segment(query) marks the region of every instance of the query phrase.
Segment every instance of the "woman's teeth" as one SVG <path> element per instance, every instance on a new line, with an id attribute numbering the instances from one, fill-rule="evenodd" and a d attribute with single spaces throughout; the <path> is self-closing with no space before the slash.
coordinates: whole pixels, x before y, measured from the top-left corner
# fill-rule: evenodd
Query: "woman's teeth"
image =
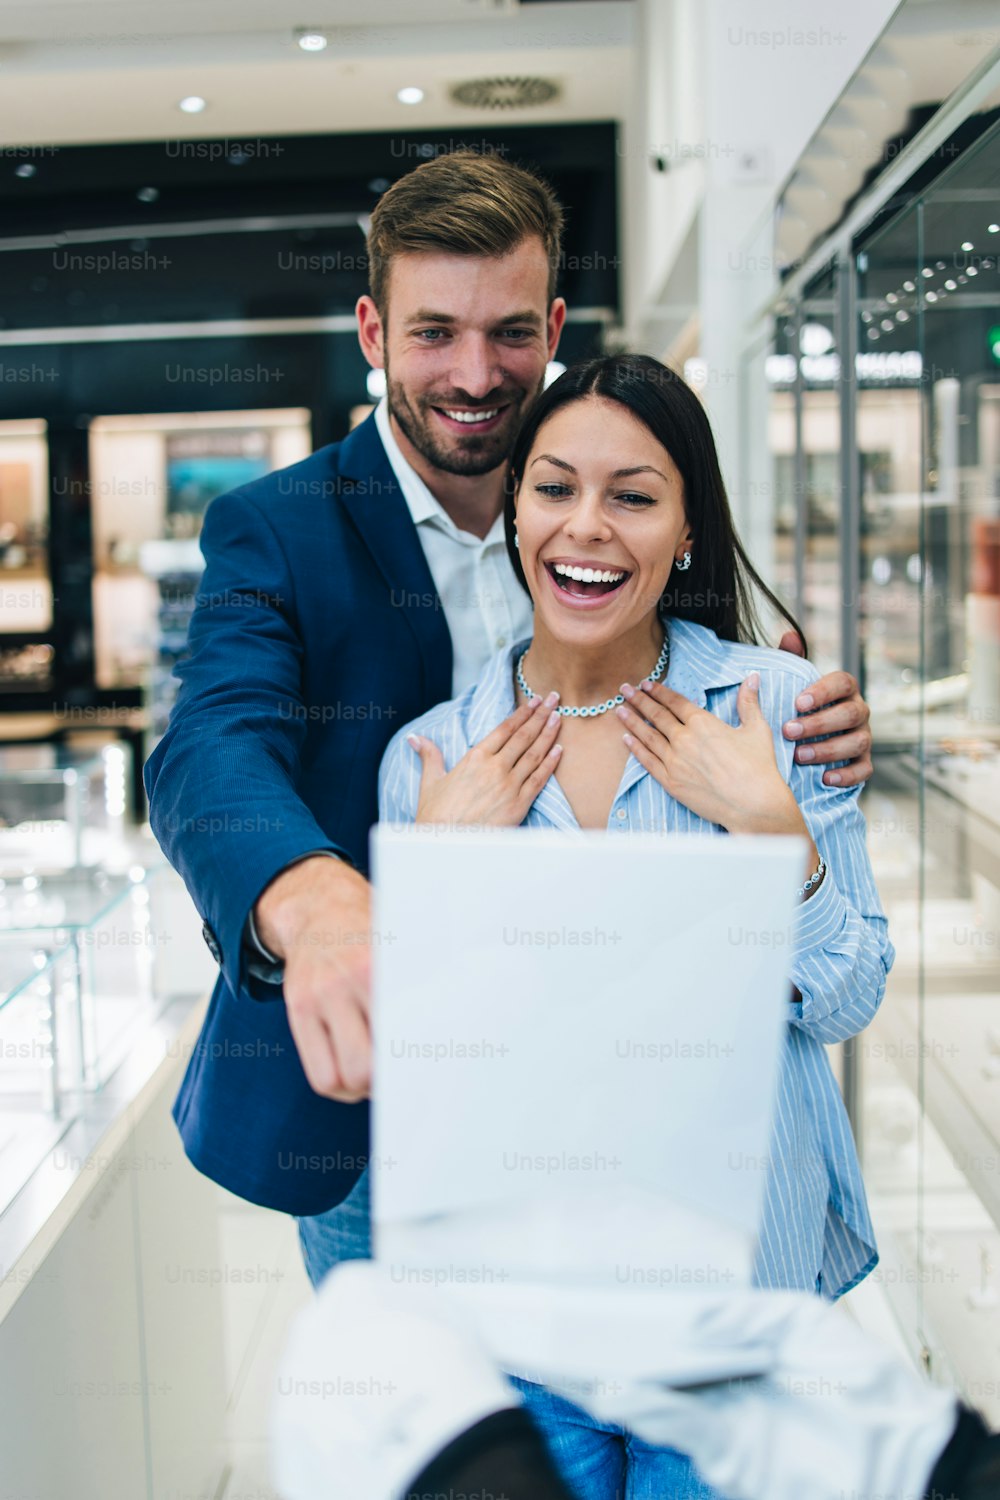
<path id="1" fill-rule="evenodd" d="M 444 414 L 452 420 L 468 425 L 472 425 L 494 419 L 499 414 L 500 408 L 472 412 L 468 411 L 459 411 L 443 409 Z"/>
<path id="2" fill-rule="evenodd" d="M 586 582 L 615 583 L 621 581 L 626 575 L 624 571 L 600 570 L 556 563 L 552 565 L 554 573 L 578 581 Z"/>

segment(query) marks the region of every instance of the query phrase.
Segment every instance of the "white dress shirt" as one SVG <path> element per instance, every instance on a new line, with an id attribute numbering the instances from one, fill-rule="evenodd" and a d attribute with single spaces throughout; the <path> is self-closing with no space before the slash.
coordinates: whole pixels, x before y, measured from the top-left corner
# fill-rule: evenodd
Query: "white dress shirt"
<path id="1" fill-rule="evenodd" d="M 453 645 L 452 696 L 457 696 L 478 680 L 489 658 L 515 640 L 531 633 L 532 607 L 530 597 L 515 577 L 506 552 L 502 514 L 498 515 L 484 539 L 458 527 L 404 456 L 392 432 L 387 400 L 383 398 L 375 410 L 375 421 L 390 464 L 411 513 L 443 609 Z"/>

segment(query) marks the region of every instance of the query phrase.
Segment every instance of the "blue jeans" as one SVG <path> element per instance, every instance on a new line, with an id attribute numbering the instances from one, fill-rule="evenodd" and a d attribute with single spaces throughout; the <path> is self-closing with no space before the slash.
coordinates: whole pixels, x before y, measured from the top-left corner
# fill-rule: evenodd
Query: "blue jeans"
<path id="1" fill-rule="evenodd" d="M 548 1445 L 551 1457 L 566 1486 L 581 1500 L 724 1500 L 702 1480 L 689 1458 L 674 1449 L 652 1446 L 620 1426 L 601 1423 L 583 1409 L 544 1388 L 515 1376 L 507 1377 L 521 1393 L 525 1407 Z"/>
<path id="2" fill-rule="evenodd" d="M 599 1422 L 581 1408 L 538 1385 L 515 1377 L 509 1377 L 548 1445 L 554 1461 L 566 1484 L 582 1500 L 722 1500 L 721 1496 L 702 1482 L 689 1459 L 675 1450 L 651 1446 L 620 1427 Z M 370 1202 L 367 1172 L 341 1204 L 324 1214 L 298 1219 L 299 1236 L 308 1275 L 315 1288 L 334 1265 L 346 1260 L 371 1258 Z"/>

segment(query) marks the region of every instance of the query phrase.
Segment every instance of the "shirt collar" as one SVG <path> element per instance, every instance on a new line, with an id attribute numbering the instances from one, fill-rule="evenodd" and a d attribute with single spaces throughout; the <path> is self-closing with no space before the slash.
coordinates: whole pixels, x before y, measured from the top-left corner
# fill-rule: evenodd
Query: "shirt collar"
<path id="1" fill-rule="evenodd" d="M 672 618 L 667 621 L 670 644 L 670 660 L 665 683 L 699 707 L 707 707 L 707 691 L 738 685 L 750 669 L 747 661 L 738 659 L 746 648 L 722 640 L 709 628 L 681 619 Z M 514 662 L 530 643 L 530 637 L 525 637 L 504 651 L 493 656 L 487 664 L 473 693 L 468 715 L 469 745 L 477 743 L 513 711 L 516 705 L 513 684 Z"/>
<path id="2" fill-rule="evenodd" d="M 415 524 L 434 519 L 450 520 L 423 480 L 404 456 L 394 435 L 390 421 L 387 398 L 383 396 L 376 407 L 374 417 L 376 426 L 388 459 L 407 504 Z"/>
<path id="3" fill-rule="evenodd" d="M 394 435 L 390 418 L 387 397 L 383 396 L 375 408 L 374 420 L 389 462 L 403 495 L 415 525 L 434 523 L 450 535 L 465 538 L 473 536 L 456 525 L 421 477 L 405 457 Z M 502 513 L 495 521 L 480 545 L 491 544 L 504 538 Z M 479 537 L 472 537 L 476 543 L 480 543 Z"/>

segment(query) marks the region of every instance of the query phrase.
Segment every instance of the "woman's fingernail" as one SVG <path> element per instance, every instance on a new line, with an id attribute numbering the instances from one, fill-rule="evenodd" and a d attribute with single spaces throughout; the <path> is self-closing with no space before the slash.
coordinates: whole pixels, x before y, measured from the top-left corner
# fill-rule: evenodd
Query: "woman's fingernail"
<path id="1" fill-rule="evenodd" d="M 785 726 L 785 731 L 788 736 L 795 737 L 801 736 L 803 732 L 803 726 L 800 722 L 792 721 Z"/>
<path id="2" fill-rule="evenodd" d="M 841 784 L 841 776 L 839 772 L 831 772 L 828 779 L 830 784 L 839 785 Z"/>
<path id="3" fill-rule="evenodd" d="M 812 695 L 808 694 L 801 694 L 796 701 L 796 707 L 799 712 L 807 712 L 813 708 L 814 704 L 814 699 Z"/>
<path id="4" fill-rule="evenodd" d="M 631 700 L 636 695 L 636 689 L 630 683 L 621 683 L 619 690 L 626 699 Z"/>
<path id="5" fill-rule="evenodd" d="M 551 709 L 558 703 L 559 695 L 558 691 L 552 690 L 546 697 L 544 701 L 545 706 Z"/>
<path id="6" fill-rule="evenodd" d="M 654 686 L 653 680 L 646 678 L 640 685 L 642 690 L 647 693 L 651 693 Z"/>
<path id="7" fill-rule="evenodd" d="M 619 705 L 615 710 L 618 717 L 627 723 L 629 719 L 629 712 L 625 705 Z"/>
<path id="8" fill-rule="evenodd" d="M 744 680 L 746 685 L 750 688 L 756 690 L 759 686 L 759 673 L 755 670 L 750 672 Z"/>
<path id="9" fill-rule="evenodd" d="M 557 710 L 553 709 L 548 716 L 547 723 L 547 727 L 551 727 L 558 723 L 560 716 Z"/>
<path id="10" fill-rule="evenodd" d="M 809 762 L 815 759 L 815 750 L 809 746 L 800 746 L 798 752 L 800 762 Z"/>
<path id="11" fill-rule="evenodd" d="M 412 734 L 406 734 L 407 741 L 410 746 L 416 750 L 419 748 L 421 742 L 419 736 Z"/>
<path id="12" fill-rule="evenodd" d="M 627 732 L 623 734 L 623 740 L 626 745 L 630 747 L 634 744 L 633 737 L 630 733 Z"/>

